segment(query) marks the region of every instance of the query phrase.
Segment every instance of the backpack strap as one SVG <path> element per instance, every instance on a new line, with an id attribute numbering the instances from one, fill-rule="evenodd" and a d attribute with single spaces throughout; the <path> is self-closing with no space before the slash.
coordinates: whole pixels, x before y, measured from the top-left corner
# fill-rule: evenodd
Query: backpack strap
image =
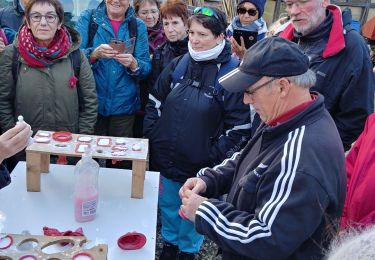
<path id="1" fill-rule="evenodd" d="M 72 64 L 72 65 L 74 72 L 74 76 L 78 79 L 77 86 L 77 92 L 78 98 L 79 110 L 80 112 L 83 111 L 85 106 L 83 97 L 82 96 L 82 90 L 80 86 L 79 78 L 80 74 L 81 58 L 81 54 L 80 49 L 75 49 L 77 50 L 72 51 L 68 56 Z"/>
<path id="2" fill-rule="evenodd" d="M 17 84 L 18 77 L 19 71 L 19 64 L 20 66 L 19 57 L 19 53 L 17 48 L 13 45 L 12 65 L 12 74 L 13 80 L 15 87 Z"/>
<path id="3" fill-rule="evenodd" d="M 219 69 L 215 80 L 214 87 L 213 96 L 219 103 L 223 110 L 224 108 L 224 90 L 221 84 L 218 82 L 219 78 L 223 76 L 229 72 L 234 68 L 238 67 L 238 66 L 240 62 L 238 59 L 231 57 L 231 59 L 227 62 L 223 64 L 221 64 L 220 69 Z M 187 70 L 188 65 L 190 57 L 189 53 L 185 53 L 180 59 L 171 75 L 172 79 L 172 88 L 178 83 L 182 80 Z M 191 84 L 194 85 L 194 82 Z"/>
<path id="4" fill-rule="evenodd" d="M 217 73 L 214 85 L 214 89 L 213 93 L 212 93 L 214 97 L 218 102 L 223 110 L 224 110 L 224 89 L 220 83 L 218 82 L 219 78 L 223 76 L 229 72 L 234 68 L 238 67 L 238 66 L 240 62 L 238 59 L 231 57 L 231 59 L 227 62 L 223 64 L 221 64 L 220 68 Z"/>
<path id="5" fill-rule="evenodd" d="M 93 40 L 98 28 L 98 24 L 94 21 L 93 17 L 96 15 L 96 10 L 92 8 L 89 22 L 88 31 L 88 42 L 87 46 L 88 48 L 93 47 Z"/>
<path id="6" fill-rule="evenodd" d="M 137 36 L 137 21 L 135 16 L 132 16 L 128 23 L 129 32 L 129 36 L 131 36 L 128 38 L 132 38 Z"/>
<path id="7" fill-rule="evenodd" d="M 190 58 L 190 57 L 189 53 L 185 53 L 178 61 L 176 66 L 174 70 L 171 75 L 172 79 L 172 84 L 173 86 L 179 82 L 181 80 L 182 80 L 187 70 Z"/>

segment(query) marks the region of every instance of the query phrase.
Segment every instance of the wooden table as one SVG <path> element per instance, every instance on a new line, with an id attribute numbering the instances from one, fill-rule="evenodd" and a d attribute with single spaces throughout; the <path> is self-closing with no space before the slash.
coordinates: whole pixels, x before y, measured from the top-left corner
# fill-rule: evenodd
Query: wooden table
<path id="1" fill-rule="evenodd" d="M 144 182 L 148 152 L 148 139 L 128 138 L 111 137 L 105 136 L 84 135 L 72 134 L 72 139 L 67 142 L 63 142 L 55 141 L 52 137 L 53 132 L 39 130 L 34 137 L 36 139 L 42 135 L 49 135 L 50 142 L 46 143 L 39 143 L 35 142 L 26 148 L 27 174 L 27 191 L 34 192 L 41 192 L 41 173 L 49 173 L 50 155 L 79 157 L 83 154 L 77 151 L 77 146 L 81 144 L 89 144 L 93 149 L 93 158 L 119 160 L 132 160 L 132 179 L 131 198 L 143 198 Z M 123 141 L 125 140 L 127 149 L 123 155 L 114 155 L 114 146 L 118 146 L 115 141 Z M 109 146 L 99 146 L 99 140 L 104 139 L 110 138 L 111 142 Z M 91 138 L 91 141 L 87 142 L 80 142 L 78 138 L 83 137 Z M 142 149 L 135 152 L 133 149 L 134 145 L 139 145 Z"/>
<path id="2" fill-rule="evenodd" d="M 27 192 L 25 188 L 26 182 L 25 174 L 26 168 L 25 162 L 19 162 L 11 175 L 12 180 L 11 184 L 0 190 L 1 205 L 0 210 L 0 233 L 6 233 L 20 234 L 26 230 L 33 235 L 42 235 L 44 226 L 57 229 L 61 231 L 74 230 L 82 226 L 84 234 L 89 242 L 85 247 L 90 248 L 95 245 L 104 244 L 108 245 L 108 260 L 155 260 L 155 254 L 157 209 L 159 184 L 159 173 L 147 171 L 145 175 L 144 190 L 144 196 L 142 200 L 130 198 L 131 179 L 130 170 L 126 170 L 110 168 L 100 168 L 99 181 L 99 199 L 97 215 L 93 221 L 81 223 L 75 221 L 74 214 L 74 200 L 73 196 L 74 186 L 74 166 L 50 164 L 50 173 L 42 177 L 43 189 L 39 192 Z M 145 246 L 137 250 L 123 250 L 118 247 L 117 241 L 123 234 L 134 231 L 142 233 L 148 238 Z"/>

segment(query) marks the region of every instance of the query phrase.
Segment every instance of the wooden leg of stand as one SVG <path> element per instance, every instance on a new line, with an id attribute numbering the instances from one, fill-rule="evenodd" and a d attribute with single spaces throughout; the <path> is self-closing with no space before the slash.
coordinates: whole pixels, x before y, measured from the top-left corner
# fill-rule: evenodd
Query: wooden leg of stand
<path id="1" fill-rule="evenodd" d="M 40 176 L 42 165 L 41 166 L 42 160 L 42 155 L 41 153 L 29 152 L 27 150 L 26 155 L 27 174 L 26 178 L 28 179 L 26 180 L 27 186 L 27 191 L 32 192 L 40 192 L 41 180 L 41 176 Z"/>
<path id="2" fill-rule="evenodd" d="M 132 182 L 131 197 L 133 198 L 137 198 L 141 199 L 143 198 L 144 188 L 145 172 L 146 168 L 146 161 L 142 160 L 133 160 L 132 163 Z"/>
<path id="3" fill-rule="evenodd" d="M 50 159 L 50 154 L 46 153 L 45 154 L 41 154 L 41 172 L 44 173 L 49 173 Z"/>

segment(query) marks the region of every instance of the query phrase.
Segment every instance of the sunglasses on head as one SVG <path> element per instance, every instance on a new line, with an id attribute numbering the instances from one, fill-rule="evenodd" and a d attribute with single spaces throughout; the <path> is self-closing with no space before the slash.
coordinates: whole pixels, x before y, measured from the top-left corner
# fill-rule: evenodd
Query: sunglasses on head
<path id="1" fill-rule="evenodd" d="M 202 14 L 209 17 L 213 17 L 219 20 L 219 19 L 217 15 L 213 9 L 206 7 L 198 7 L 194 9 L 194 14 Z"/>
<path id="2" fill-rule="evenodd" d="M 252 16 L 256 16 L 257 12 L 258 13 L 257 9 L 247 9 L 243 7 L 241 7 L 237 9 L 238 14 L 245 14 L 247 11 L 248 15 Z"/>

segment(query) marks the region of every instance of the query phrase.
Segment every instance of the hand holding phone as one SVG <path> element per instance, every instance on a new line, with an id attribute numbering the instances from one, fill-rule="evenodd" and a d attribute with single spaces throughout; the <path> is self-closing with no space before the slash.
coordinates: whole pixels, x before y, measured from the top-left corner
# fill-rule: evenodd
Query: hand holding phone
<path id="1" fill-rule="evenodd" d="M 125 42 L 119 39 L 111 39 L 109 45 L 110 46 L 120 54 L 124 53 L 125 51 L 126 45 L 125 47 Z"/>
<path id="2" fill-rule="evenodd" d="M 133 54 L 134 50 L 135 41 L 135 37 L 134 37 L 124 41 L 120 39 L 111 39 L 109 45 L 120 54 Z"/>
<path id="3" fill-rule="evenodd" d="M 237 42 L 240 46 L 241 44 L 241 37 L 243 38 L 245 45 L 244 47 L 247 49 L 249 48 L 257 42 L 257 37 L 258 33 L 257 32 L 241 30 L 234 30 L 233 33 L 233 37 Z"/>

